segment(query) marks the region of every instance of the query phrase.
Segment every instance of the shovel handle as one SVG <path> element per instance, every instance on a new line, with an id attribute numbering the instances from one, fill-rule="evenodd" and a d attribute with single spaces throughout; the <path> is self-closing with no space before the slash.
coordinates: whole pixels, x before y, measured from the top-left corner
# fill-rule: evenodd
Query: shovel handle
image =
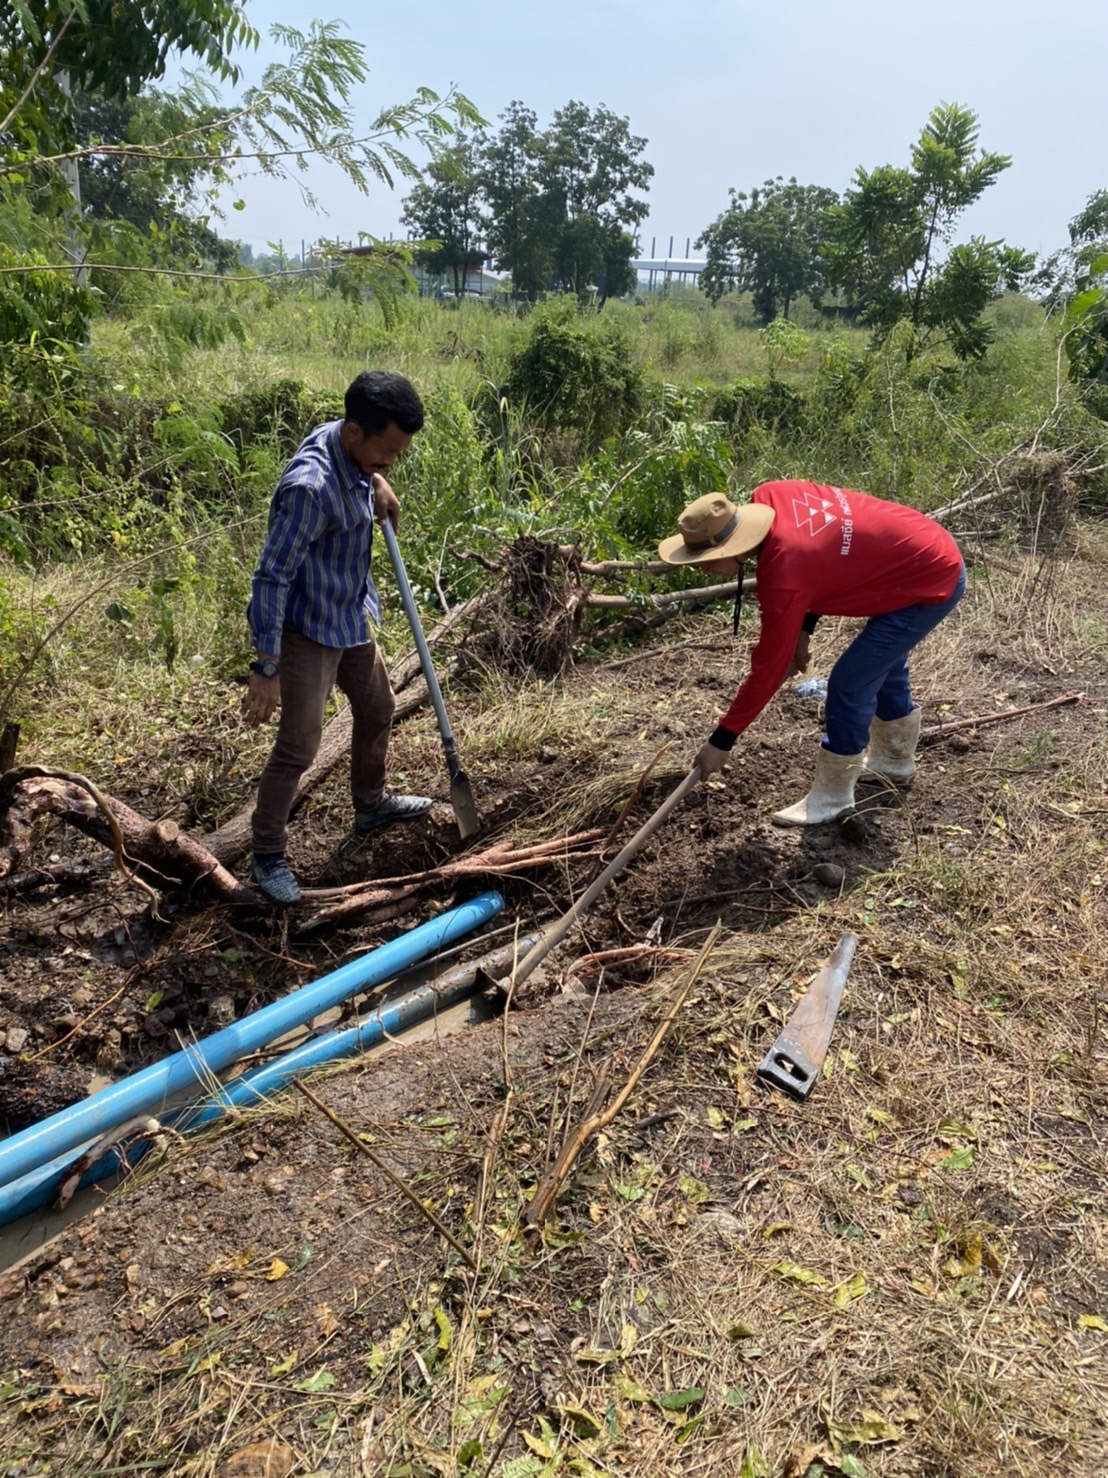
<path id="1" fill-rule="evenodd" d="M 389 559 L 392 567 L 407 620 L 411 631 L 438 723 L 450 774 L 454 777 L 461 769 L 442 695 L 394 531 L 387 518 L 381 526 Z"/>

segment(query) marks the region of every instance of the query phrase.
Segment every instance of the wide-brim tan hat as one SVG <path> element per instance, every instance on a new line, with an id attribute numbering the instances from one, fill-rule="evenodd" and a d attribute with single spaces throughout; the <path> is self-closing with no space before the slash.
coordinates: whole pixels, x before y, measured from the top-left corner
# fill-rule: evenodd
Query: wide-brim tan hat
<path id="1" fill-rule="evenodd" d="M 678 519 L 679 534 L 662 540 L 658 546 L 659 557 L 669 564 L 684 565 L 725 557 L 741 557 L 762 542 L 775 519 L 775 510 L 760 504 L 736 505 L 721 492 L 705 494 L 688 505 Z"/>

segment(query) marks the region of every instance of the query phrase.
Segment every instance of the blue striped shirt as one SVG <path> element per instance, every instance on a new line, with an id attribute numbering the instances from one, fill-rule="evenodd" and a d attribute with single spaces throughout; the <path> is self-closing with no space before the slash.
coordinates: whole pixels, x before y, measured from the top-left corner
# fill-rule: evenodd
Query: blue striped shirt
<path id="1" fill-rule="evenodd" d="M 373 524 L 372 481 L 351 462 L 340 441 L 341 420 L 322 425 L 306 437 L 281 476 L 270 506 L 267 537 L 252 581 L 252 594 L 247 613 L 256 651 L 279 656 L 283 624 L 288 622 L 309 639 L 327 647 L 346 649 L 367 643 L 371 638 L 369 621 L 380 623 L 380 604 L 370 571 Z"/>

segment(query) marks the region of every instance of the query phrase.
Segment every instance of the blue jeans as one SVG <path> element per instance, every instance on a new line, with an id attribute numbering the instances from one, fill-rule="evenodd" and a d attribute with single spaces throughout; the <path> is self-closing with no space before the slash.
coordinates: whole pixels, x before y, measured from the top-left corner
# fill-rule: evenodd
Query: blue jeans
<path id="1" fill-rule="evenodd" d="M 826 735 L 822 746 L 837 754 L 853 755 L 865 750 L 873 717 L 889 722 L 905 717 L 913 708 L 907 658 L 912 649 L 952 611 L 964 593 L 966 581 L 964 565 L 951 596 L 942 604 L 917 604 L 872 618 L 838 660 L 830 673 L 825 711 Z"/>

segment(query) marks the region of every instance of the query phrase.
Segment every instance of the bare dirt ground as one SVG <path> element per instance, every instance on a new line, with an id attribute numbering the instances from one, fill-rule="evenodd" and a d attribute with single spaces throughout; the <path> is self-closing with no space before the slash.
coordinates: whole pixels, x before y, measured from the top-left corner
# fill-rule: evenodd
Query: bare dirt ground
<path id="1" fill-rule="evenodd" d="M 315 1092 L 401 1176 L 469 1254 L 470 1266 L 399 1191 L 295 1091 L 183 1147 L 173 1143 L 56 1240 L 0 1279 L 0 1474 L 535 1475 L 560 1474 L 883 1475 L 1101 1475 L 1108 1429 L 1108 1263 L 1104 991 L 1108 817 L 1108 540 L 1086 530 L 1075 551 L 1044 566 L 1007 548 L 975 565 L 964 605 L 920 650 L 912 672 L 926 723 L 949 722 L 1083 692 L 1084 702 L 955 732 L 927 748 L 909 794 L 873 793 L 847 822 L 796 833 L 772 828 L 768 815 L 807 789 L 820 729 L 818 706 L 784 690 L 736 750 L 733 774 L 702 789 L 659 831 L 509 1014 L 456 1036 L 389 1048 L 316 1081 Z M 361 929 L 298 938 L 295 921 L 171 899 L 167 924 L 153 924 L 139 895 L 104 884 L 8 899 L 0 1014 L 0 1120 L 12 1131 L 83 1095 L 95 1074 L 119 1077 L 396 933 Z M 653 659 L 579 665 L 561 681 L 451 694 L 453 724 L 490 836 L 549 837 L 612 821 L 613 807 L 664 741 L 674 746 L 635 814 L 639 822 L 664 798 L 733 691 L 745 654 L 716 614 L 690 623 Z M 804 1106 L 761 1088 L 753 1072 L 814 971 L 846 929 L 860 941 L 823 1078 Z M 347 814 L 338 773 L 296 819 L 295 861 L 305 882 L 396 873 L 441 860 L 451 847 L 448 805 L 423 826 L 386 833 L 353 862 L 335 857 Z M 578 1161 L 537 1246 L 520 1232 L 525 1203 L 604 1073 L 623 1083 L 717 920 L 723 931 L 640 1087 Z M 501 881 L 509 918 L 528 928 L 559 913 L 587 882 L 596 858 Z M 403 783 L 445 794 L 436 732 L 425 714 L 397 732 L 393 765 Z M 112 790 L 147 814 L 163 814 L 170 791 L 147 766 L 142 793 Z M 825 621 L 814 643 L 815 671 L 826 673 L 850 625 Z M 71 855 L 89 845 L 52 822 L 41 838 L 42 857 Z M 590 955 L 648 941 L 657 948 L 628 968 L 606 968 Z M 483 891 L 476 881 L 435 906 Z"/>

